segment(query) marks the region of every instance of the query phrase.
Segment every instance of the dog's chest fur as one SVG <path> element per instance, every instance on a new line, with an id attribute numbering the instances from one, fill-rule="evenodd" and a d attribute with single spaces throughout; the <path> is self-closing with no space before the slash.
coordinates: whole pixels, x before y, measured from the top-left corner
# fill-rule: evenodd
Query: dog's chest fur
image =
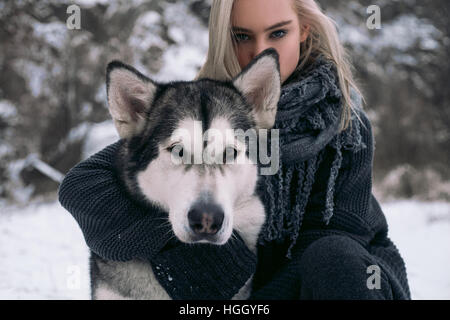
<path id="1" fill-rule="evenodd" d="M 155 275 L 149 262 L 138 260 L 133 260 L 126 262 L 119 262 L 106 260 L 102 259 L 93 253 L 91 253 L 90 261 L 91 283 L 91 297 L 95 300 L 126 300 L 130 299 L 143 300 L 170 300 L 171 298 L 159 283 Z M 264 208 L 259 198 L 252 196 L 251 198 L 245 199 L 239 204 L 235 208 L 238 217 L 235 221 L 235 230 L 238 231 L 248 247 L 256 254 L 256 244 L 259 232 L 264 222 L 265 217 Z M 251 291 L 251 277 L 247 282 L 233 298 L 239 300 L 248 298 Z"/>

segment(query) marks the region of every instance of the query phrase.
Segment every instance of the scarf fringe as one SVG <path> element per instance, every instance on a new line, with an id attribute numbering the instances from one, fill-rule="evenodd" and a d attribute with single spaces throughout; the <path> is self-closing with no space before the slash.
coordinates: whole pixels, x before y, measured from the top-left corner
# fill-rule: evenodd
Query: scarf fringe
<path id="1" fill-rule="evenodd" d="M 327 188 L 325 204 L 325 209 L 323 213 L 323 220 L 326 225 L 328 225 L 333 214 L 335 186 L 339 170 L 341 166 L 342 162 L 342 152 L 340 143 L 340 139 L 336 139 L 336 145 L 337 143 L 336 150 L 335 158 L 333 161 L 330 171 Z"/>
<path id="2" fill-rule="evenodd" d="M 330 168 L 323 213 L 323 222 L 328 225 L 333 215 L 335 188 L 343 158 L 343 150 L 355 152 L 366 146 L 362 143 L 360 123 L 356 116 L 352 114 L 352 124 L 351 128 L 340 133 L 330 130 L 336 126 L 340 119 L 342 105 L 341 102 L 342 96 L 336 84 L 337 78 L 330 63 L 319 61 L 315 69 L 307 74 L 307 77 L 290 84 L 282 90 L 282 96 L 274 128 L 279 129 L 281 153 L 280 165 L 278 173 L 272 176 L 261 176 L 263 183 L 259 191 L 266 210 L 267 218 L 260 235 L 258 243 L 263 245 L 268 242 L 274 241 L 281 243 L 288 241 L 287 258 L 291 258 L 291 253 L 297 241 L 305 212 L 315 180 L 316 173 L 326 153 L 334 149 L 334 158 Z M 297 159 L 298 152 L 297 145 L 290 143 L 301 141 L 307 143 L 312 143 L 311 147 L 303 149 L 312 153 L 300 161 L 286 161 L 289 157 L 289 152 L 294 152 L 295 157 L 292 159 Z M 326 136 L 318 136 L 322 132 L 326 132 Z"/>

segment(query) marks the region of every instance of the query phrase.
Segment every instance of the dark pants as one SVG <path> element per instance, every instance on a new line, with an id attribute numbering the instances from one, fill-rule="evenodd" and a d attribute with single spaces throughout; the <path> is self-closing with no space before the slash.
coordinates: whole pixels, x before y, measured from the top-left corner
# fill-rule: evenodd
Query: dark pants
<path id="1" fill-rule="evenodd" d="M 351 238 L 343 236 L 328 236 L 319 239 L 312 243 L 304 252 L 300 260 L 300 270 L 301 286 L 300 299 L 312 299 L 316 300 L 331 299 L 361 299 L 365 300 L 372 299 L 393 299 L 393 296 L 390 284 L 386 276 L 380 268 L 378 272 L 373 271 L 379 267 L 374 257 L 362 246 Z M 379 281 L 375 281 L 377 274 Z M 376 287 L 371 289 L 368 287 Z"/>

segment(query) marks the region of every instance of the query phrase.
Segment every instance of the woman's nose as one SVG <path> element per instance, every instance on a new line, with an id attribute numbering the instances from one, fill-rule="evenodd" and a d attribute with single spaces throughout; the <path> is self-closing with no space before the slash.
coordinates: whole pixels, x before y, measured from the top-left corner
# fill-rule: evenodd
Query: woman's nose
<path id="1" fill-rule="evenodd" d="M 252 59 L 258 55 L 265 50 L 269 48 L 270 48 L 270 46 L 266 41 L 262 40 L 257 40 L 255 43 L 252 54 L 251 59 Z"/>

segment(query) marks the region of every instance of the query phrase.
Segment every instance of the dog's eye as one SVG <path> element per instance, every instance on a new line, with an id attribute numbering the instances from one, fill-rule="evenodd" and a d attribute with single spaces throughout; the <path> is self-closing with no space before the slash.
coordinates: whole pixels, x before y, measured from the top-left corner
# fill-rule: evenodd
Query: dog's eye
<path id="1" fill-rule="evenodd" d="M 169 152 L 180 157 L 183 157 L 184 152 L 183 151 L 183 146 L 180 144 L 175 144 L 166 149 L 169 151 Z"/>
<path id="2" fill-rule="evenodd" d="M 223 157 L 223 163 L 225 164 L 230 163 L 236 159 L 238 154 L 238 152 L 236 148 L 232 147 L 227 147 L 224 152 Z"/>

